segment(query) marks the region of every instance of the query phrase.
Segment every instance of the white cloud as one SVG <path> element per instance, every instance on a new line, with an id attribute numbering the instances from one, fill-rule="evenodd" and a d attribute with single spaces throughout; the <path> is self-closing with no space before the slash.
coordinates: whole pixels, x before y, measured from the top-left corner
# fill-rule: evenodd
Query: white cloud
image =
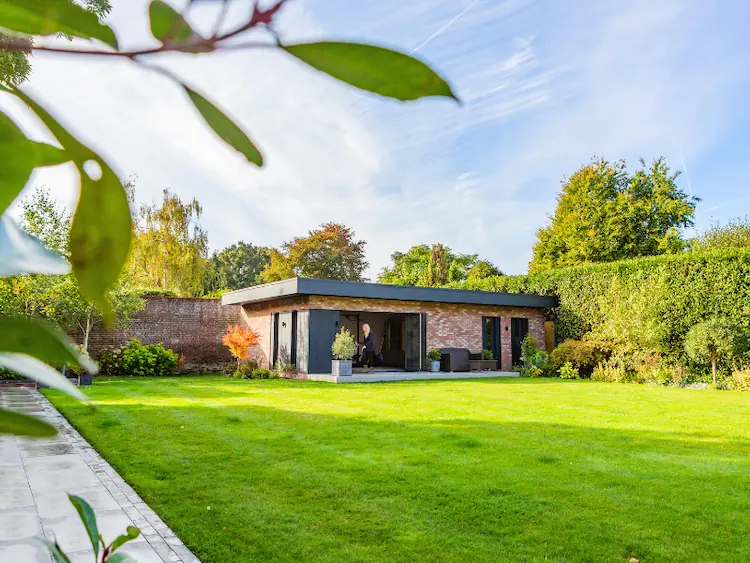
<path id="1" fill-rule="evenodd" d="M 511 273 L 522 271 L 530 257 L 535 233 L 552 209 L 559 181 L 595 154 L 611 158 L 666 155 L 673 166 L 680 166 L 680 150 L 691 168 L 733 125 L 730 96 L 738 79 L 747 81 L 748 67 L 730 39 L 696 42 L 711 31 L 702 28 L 712 5 L 677 1 L 604 4 L 481 0 L 418 51 L 451 80 L 465 105 L 434 99 L 402 105 L 349 89 L 281 54 L 264 51 L 244 51 L 201 57 L 166 56 L 153 63 L 167 66 L 218 103 L 244 127 L 263 150 L 268 165 L 259 171 L 223 145 L 205 126 L 178 87 L 161 76 L 122 61 L 35 56 L 30 89 L 73 122 L 80 137 L 108 156 L 122 176 L 137 173 L 139 196 L 150 201 L 165 187 L 202 202 L 212 246 L 220 248 L 240 239 L 274 246 L 325 221 L 343 221 L 367 241 L 372 277 L 387 261 L 390 253 L 421 242 L 443 242 L 462 252 L 478 252 Z M 288 4 L 279 23 L 284 40 L 334 36 L 365 39 L 410 50 L 424 42 L 474 1 L 430 0 L 406 3 L 395 0 L 357 5 L 341 1 L 321 3 L 299 0 Z M 128 46 L 148 43 L 146 1 L 116 1 L 112 21 Z M 30 185 L 44 183 L 69 199 L 73 194 L 70 173 L 59 167 L 35 174 Z M 215 7 L 200 3 L 192 21 L 209 31 Z M 37 137 L 42 132 L 32 119 L 23 121 Z M 700 167 L 692 182 L 701 194 Z M 230 15 L 230 22 L 241 16 L 239 6 Z"/>

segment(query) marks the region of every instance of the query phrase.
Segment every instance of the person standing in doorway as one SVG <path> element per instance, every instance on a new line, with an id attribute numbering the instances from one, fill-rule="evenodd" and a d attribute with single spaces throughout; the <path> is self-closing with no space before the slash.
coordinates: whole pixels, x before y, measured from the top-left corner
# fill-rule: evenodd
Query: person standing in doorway
<path id="1" fill-rule="evenodd" d="M 363 357 L 363 364 L 369 368 L 370 373 L 374 373 L 375 348 L 374 339 L 370 325 L 365 322 L 362 326 L 362 330 L 364 334 Z"/>

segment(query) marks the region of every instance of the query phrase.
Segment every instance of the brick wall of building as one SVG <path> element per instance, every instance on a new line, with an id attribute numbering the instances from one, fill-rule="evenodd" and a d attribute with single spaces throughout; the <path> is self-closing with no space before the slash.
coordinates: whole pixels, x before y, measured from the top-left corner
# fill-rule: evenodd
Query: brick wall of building
<path id="1" fill-rule="evenodd" d="M 482 348 L 482 316 L 501 317 L 501 369 L 511 370 L 511 354 L 510 321 L 511 317 L 529 318 L 529 331 L 540 346 L 544 346 L 544 310 L 535 308 L 507 307 L 370 299 L 320 296 L 288 298 L 282 301 L 245 305 L 244 310 L 244 317 L 249 324 L 261 331 L 261 345 L 258 352 L 267 362 L 270 355 L 270 315 L 275 312 L 310 309 L 328 309 L 346 311 L 361 311 L 399 313 L 427 313 L 427 347 L 452 347 L 467 348 L 473 352 L 479 352 Z"/>
<path id="2" fill-rule="evenodd" d="M 144 309 L 140 312 L 124 326 L 119 326 L 109 333 L 99 326 L 92 332 L 89 343 L 89 349 L 94 358 L 103 347 L 124 345 L 132 338 L 138 338 L 145 344 L 162 343 L 184 357 L 183 371 L 215 370 L 222 368 L 233 359 L 221 341 L 223 335 L 229 325 L 242 322 L 241 305 L 222 306 L 220 299 L 185 298 L 165 297 L 147 297 Z"/>

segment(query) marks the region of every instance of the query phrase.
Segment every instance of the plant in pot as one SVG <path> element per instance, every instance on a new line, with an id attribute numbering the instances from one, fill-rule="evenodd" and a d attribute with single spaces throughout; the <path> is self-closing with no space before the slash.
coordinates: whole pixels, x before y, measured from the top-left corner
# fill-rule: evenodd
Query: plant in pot
<path id="1" fill-rule="evenodd" d="M 335 359 L 332 362 L 332 374 L 339 376 L 347 376 L 352 375 L 352 359 L 358 349 L 358 345 L 352 334 L 345 328 L 342 327 L 340 331 L 336 336 L 332 346 L 332 352 Z"/>
<path id="2" fill-rule="evenodd" d="M 427 354 L 427 358 L 430 363 L 430 368 L 431 372 L 436 373 L 440 372 L 440 366 L 441 354 L 439 349 L 435 348 L 431 348 Z"/>

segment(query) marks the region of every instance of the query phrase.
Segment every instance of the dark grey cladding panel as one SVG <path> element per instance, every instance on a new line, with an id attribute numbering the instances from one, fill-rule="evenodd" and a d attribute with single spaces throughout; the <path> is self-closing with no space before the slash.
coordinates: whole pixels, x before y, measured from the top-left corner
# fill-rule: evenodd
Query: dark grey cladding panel
<path id="1" fill-rule="evenodd" d="M 222 304 L 235 304 L 271 300 L 277 298 L 296 295 L 311 295 L 358 298 L 462 304 L 546 308 L 556 307 L 557 301 L 556 297 L 496 292 L 463 290 L 442 288 L 430 288 L 368 283 L 349 282 L 302 278 L 294 278 L 289 280 L 243 289 L 225 294 L 222 298 Z"/>

